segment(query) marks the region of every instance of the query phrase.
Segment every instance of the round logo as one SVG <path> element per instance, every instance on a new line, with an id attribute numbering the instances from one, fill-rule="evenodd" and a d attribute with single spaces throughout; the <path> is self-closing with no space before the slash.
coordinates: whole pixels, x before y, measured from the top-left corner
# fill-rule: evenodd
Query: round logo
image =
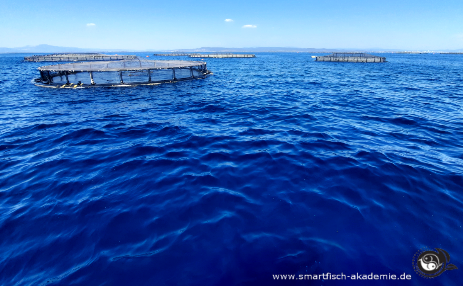
<path id="1" fill-rule="evenodd" d="M 423 249 L 416 252 L 413 258 L 413 266 L 416 273 L 422 277 L 427 278 L 433 278 L 441 275 L 444 271 L 449 270 L 458 269 L 454 264 L 449 264 L 450 260 L 450 256 L 445 250 L 438 248 L 434 250 L 428 249 Z"/>

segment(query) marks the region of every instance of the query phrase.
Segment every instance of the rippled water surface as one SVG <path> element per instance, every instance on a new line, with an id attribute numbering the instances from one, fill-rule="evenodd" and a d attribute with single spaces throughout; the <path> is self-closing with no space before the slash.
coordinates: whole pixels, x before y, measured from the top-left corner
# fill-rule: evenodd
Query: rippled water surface
<path id="1" fill-rule="evenodd" d="M 207 59 L 208 68 L 215 73 L 207 79 L 133 88 L 47 89 L 34 86 L 29 80 L 39 75 L 36 68 L 43 64 L 22 62 L 24 55 L 0 55 L 0 285 L 368 285 L 396 285 L 390 281 L 361 282 L 353 281 L 273 281 L 272 274 L 362 273 L 393 274 L 409 273 L 413 280 L 401 281 L 399 285 L 461 285 L 463 270 L 463 55 L 386 55 L 388 62 L 382 64 L 326 63 L 313 61 L 309 54 L 283 54 L 259 54 L 254 59 Z M 451 255 L 451 262 L 460 268 L 430 280 L 419 277 L 412 268 L 413 255 L 423 247 L 442 248 Z"/>

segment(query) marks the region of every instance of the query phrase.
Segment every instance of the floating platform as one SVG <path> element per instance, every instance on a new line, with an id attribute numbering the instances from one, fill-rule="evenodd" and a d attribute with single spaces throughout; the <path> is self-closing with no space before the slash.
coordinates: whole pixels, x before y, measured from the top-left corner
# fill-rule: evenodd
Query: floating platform
<path id="1" fill-rule="evenodd" d="M 101 61 L 122 60 L 126 60 L 135 59 L 138 57 L 134 55 L 110 55 L 95 53 L 71 53 L 73 54 L 67 53 L 69 54 L 58 54 L 40 55 L 36 55 L 29 57 L 25 57 L 24 60 L 28 62 L 63 62 L 84 61 Z"/>
<path id="2" fill-rule="evenodd" d="M 396 54 L 412 54 L 416 55 L 421 54 L 430 54 L 430 52 L 396 52 Z"/>
<path id="3" fill-rule="evenodd" d="M 319 56 L 315 57 L 315 61 L 334 62 L 345 62 L 366 63 L 373 63 L 386 62 L 386 58 L 372 55 L 364 53 L 333 53 L 333 54 L 326 56 Z"/>
<path id="4" fill-rule="evenodd" d="M 34 80 L 36 86 L 59 88 L 79 88 L 104 86 L 109 87 L 127 86 L 150 85 L 183 80 L 204 78 L 212 73 L 208 71 L 205 62 L 197 61 L 160 61 L 135 59 L 135 60 L 71 63 L 62 64 L 39 67 L 40 77 Z"/>
<path id="5" fill-rule="evenodd" d="M 153 54 L 153 56 L 189 56 L 192 54 L 188 53 L 160 53 L 156 54 Z"/>
<path id="6" fill-rule="evenodd" d="M 253 54 L 241 54 L 223 53 L 214 53 L 212 54 L 190 54 L 189 57 L 192 58 L 253 58 L 256 56 Z"/>

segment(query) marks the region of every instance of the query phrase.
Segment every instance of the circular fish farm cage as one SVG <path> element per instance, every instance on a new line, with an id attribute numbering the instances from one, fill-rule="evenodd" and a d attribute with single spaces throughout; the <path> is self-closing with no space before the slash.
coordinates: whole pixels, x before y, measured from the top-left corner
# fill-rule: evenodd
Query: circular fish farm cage
<path id="1" fill-rule="evenodd" d="M 57 88 L 74 88 L 97 87 L 103 86 L 110 87 L 148 85 L 153 85 L 168 82 L 173 82 L 183 80 L 203 78 L 212 73 L 207 70 L 206 62 L 194 61 L 167 61 L 143 60 L 138 59 L 134 60 L 129 60 L 98 62 L 90 62 L 72 63 L 44 66 L 37 68 L 40 72 L 40 77 L 34 80 L 37 86 Z"/>
<path id="2" fill-rule="evenodd" d="M 153 56 L 189 56 L 192 54 L 188 53 L 179 52 L 176 52 L 172 53 L 163 53 L 153 54 Z"/>
<path id="3" fill-rule="evenodd" d="M 254 58 L 257 57 L 253 54 L 243 54 L 223 53 L 218 53 L 202 54 L 196 53 L 194 54 L 190 54 L 189 57 L 192 58 Z"/>
<path id="4" fill-rule="evenodd" d="M 354 53 L 332 53 L 331 55 L 323 56 L 319 56 L 315 57 L 315 61 L 334 62 L 344 62 L 367 63 L 375 63 L 386 62 L 386 58 L 364 53 L 358 53 L 352 52 Z"/>
<path id="5" fill-rule="evenodd" d="M 58 54 L 40 55 L 36 55 L 29 57 L 25 57 L 24 60 L 28 62 L 62 62 L 83 61 L 100 61 L 121 60 L 134 59 L 138 58 L 134 55 L 110 55 L 95 53 L 74 53 L 70 54 L 68 53 L 66 54 Z"/>

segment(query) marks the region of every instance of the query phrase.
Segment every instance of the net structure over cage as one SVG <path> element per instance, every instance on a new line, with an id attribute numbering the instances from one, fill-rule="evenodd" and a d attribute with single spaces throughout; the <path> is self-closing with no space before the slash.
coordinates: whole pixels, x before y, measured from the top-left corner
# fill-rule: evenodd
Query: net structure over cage
<path id="1" fill-rule="evenodd" d="M 371 63 L 386 62 L 386 58 L 373 55 L 365 53 L 357 53 L 353 52 L 347 53 L 335 52 L 330 55 L 324 56 L 320 56 L 316 57 L 316 61 L 340 62 L 352 62 L 367 63 Z"/>
<path id="2" fill-rule="evenodd" d="M 103 61 L 118 60 L 135 59 L 138 57 L 134 55 L 109 55 L 97 53 L 64 53 L 60 54 L 38 55 L 23 58 L 26 62 L 63 62 L 84 61 Z"/>
<path id="3" fill-rule="evenodd" d="M 59 64 L 39 67 L 40 77 L 35 80 L 36 85 L 47 87 L 64 88 L 69 88 L 105 86 L 122 86 L 149 85 L 190 79 L 203 78 L 212 73 L 207 70 L 206 62 L 196 61 L 171 61 L 143 60 L 137 59 L 135 60 L 107 61 L 103 62 L 88 62 Z"/>

